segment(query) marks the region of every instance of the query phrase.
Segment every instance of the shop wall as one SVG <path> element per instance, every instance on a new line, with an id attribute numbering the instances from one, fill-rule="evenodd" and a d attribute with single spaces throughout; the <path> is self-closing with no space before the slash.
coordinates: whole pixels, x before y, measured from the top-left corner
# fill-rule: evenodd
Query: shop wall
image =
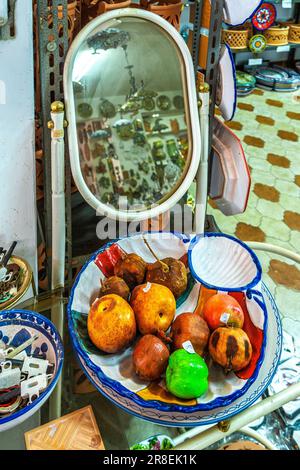
<path id="1" fill-rule="evenodd" d="M 26 258 L 36 273 L 36 219 L 35 186 L 34 130 L 34 98 L 33 65 L 32 6 L 32 2 L 27 0 L 17 0 L 16 5 L 16 37 L 8 41 L 0 40 L 0 173 L 1 177 L 0 192 L 0 245 L 6 247 L 14 240 L 19 241 L 15 253 Z"/>

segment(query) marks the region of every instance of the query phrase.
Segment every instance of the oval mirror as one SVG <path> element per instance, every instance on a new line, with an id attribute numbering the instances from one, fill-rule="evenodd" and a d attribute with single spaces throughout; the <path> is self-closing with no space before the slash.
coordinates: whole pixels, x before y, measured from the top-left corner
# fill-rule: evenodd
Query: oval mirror
<path id="1" fill-rule="evenodd" d="M 68 131 L 70 156 L 72 172 L 76 185 L 87 202 L 100 213 L 119 220 L 141 220 L 154 217 L 171 208 L 185 193 L 194 179 L 198 167 L 201 150 L 197 98 L 192 61 L 187 46 L 173 26 L 157 15 L 146 11 L 130 8 L 106 13 L 90 22 L 75 39 L 68 53 L 64 73 L 64 82 L 67 116 L 69 123 Z"/>

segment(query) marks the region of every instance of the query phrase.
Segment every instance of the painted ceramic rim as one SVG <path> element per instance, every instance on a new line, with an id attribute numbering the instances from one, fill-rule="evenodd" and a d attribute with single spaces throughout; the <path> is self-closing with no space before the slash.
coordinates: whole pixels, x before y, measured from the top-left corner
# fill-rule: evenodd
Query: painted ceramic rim
<path id="1" fill-rule="evenodd" d="M 231 49 L 226 42 L 224 45 L 226 48 L 231 62 L 232 70 L 232 80 L 234 91 L 234 100 L 232 109 L 232 113 L 229 119 L 228 118 L 229 121 L 232 120 L 236 111 L 237 103 L 237 94 L 236 75 L 236 71 L 234 59 Z M 225 92 L 225 90 L 222 91 Z"/>
<path id="2" fill-rule="evenodd" d="M 213 290 L 223 291 L 228 292 L 245 291 L 252 288 L 257 285 L 260 281 L 262 276 L 262 268 L 260 263 L 256 255 L 249 246 L 240 240 L 232 236 L 227 234 L 210 232 L 205 232 L 207 233 L 197 235 L 191 240 L 190 245 L 188 249 L 188 264 L 191 272 L 193 276 L 199 282 L 206 287 Z M 192 251 L 194 247 L 200 239 L 205 237 L 220 237 L 229 239 L 237 243 L 245 249 L 250 255 L 256 267 L 257 272 L 254 278 L 248 284 L 234 288 L 221 288 L 212 284 L 205 282 L 196 272 L 193 265 L 192 258 Z"/>
<path id="3" fill-rule="evenodd" d="M 224 20 L 224 23 L 230 26 L 241 26 L 247 22 L 249 20 L 250 20 L 255 13 L 261 6 L 264 1 L 265 0 L 261 0 L 261 1 L 258 7 L 256 7 L 248 17 L 241 23 L 234 24 L 232 23 L 226 23 Z"/>
<path id="4" fill-rule="evenodd" d="M 272 305 L 277 327 L 277 346 L 274 359 L 269 372 L 265 379 L 263 380 L 258 389 L 253 392 L 246 402 L 243 402 L 239 405 L 235 405 L 234 409 L 217 413 L 217 415 L 210 415 L 210 419 L 190 422 L 185 420 L 181 421 L 174 419 L 174 421 L 169 421 L 159 420 L 156 418 L 142 415 L 141 411 L 135 411 L 118 402 L 97 384 L 90 374 L 85 368 L 81 360 L 84 361 L 75 349 L 75 353 L 78 357 L 80 366 L 87 377 L 99 392 L 115 405 L 131 415 L 141 418 L 141 415 L 144 420 L 171 427 L 180 427 L 178 426 L 191 427 L 213 424 L 225 419 L 228 419 L 243 411 L 256 402 L 259 397 L 261 396 L 271 383 L 276 373 L 279 364 L 282 348 L 282 327 L 280 315 L 274 299 L 267 287 L 263 283 L 263 288 Z"/>
<path id="5" fill-rule="evenodd" d="M 261 34 L 257 34 L 257 35 L 252 36 L 249 41 L 249 49 L 254 53 L 259 53 L 263 52 L 266 48 L 267 46 L 267 42 L 265 38 L 266 37 Z M 260 44 L 261 44 L 260 48 L 256 48 L 253 44 L 254 43 L 259 40 L 261 41 Z"/>
<path id="6" fill-rule="evenodd" d="M 275 23 L 277 15 L 277 10 L 275 5 L 267 2 L 263 2 L 255 12 L 252 18 L 252 23 L 254 27 L 258 30 L 263 31 L 269 28 Z M 257 15 L 260 11 L 262 8 L 272 10 L 274 10 L 270 13 L 273 18 L 270 23 L 262 24 L 257 21 Z"/>
<path id="7" fill-rule="evenodd" d="M 227 396 L 217 398 L 206 404 L 198 404 L 193 406 L 189 406 L 169 404 L 156 400 L 144 400 L 135 393 L 124 387 L 121 383 L 106 376 L 100 367 L 92 362 L 88 354 L 83 350 L 77 337 L 72 312 L 72 305 L 75 291 L 81 277 L 88 265 L 94 261 L 98 255 L 106 250 L 110 246 L 118 240 L 106 244 L 93 254 L 91 258 L 84 265 L 78 275 L 72 288 L 67 308 L 68 316 L 68 325 L 73 346 L 76 352 L 96 375 L 103 384 L 116 392 L 123 397 L 128 398 L 138 405 L 147 408 L 154 408 L 160 411 L 180 412 L 188 414 L 199 411 L 207 411 L 219 407 L 227 406 L 245 393 L 257 377 L 265 354 L 267 322 L 267 311 L 265 305 L 263 305 L 264 314 L 263 343 L 261 347 L 261 352 L 254 371 L 252 375 L 246 382 L 244 386 L 240 389 Z M 154 233 L 172 233 L 179 238 L 185 240 L 185 242 L 190 241 L 184 235 L 173 232 L 161 232 Z"/>
<path id="8" fill-rule="evenodd" d="M 0 418 L 0 430 L 2 424 L 10 422 L 22 416 L 36 407 L 36 412 L 39 408 L 39 403 L 51 394 L 58 380 L 62 370 L 64 355 L 63 343 L 59 333 L 53 323 L 48 319 L 42 315 L 36 312 L 25 310 L 13 309 L 15 310 L 6 310 L 0 312 L 0 328 L 1 325 L 5 326 L 13 324 L 26 326 L 41 332 L 50 341 L 53 346 L 56 358 L 56 370 L 55 375 L 48 387 L 30 404 L 27 405 L 19 411 L 15 412 L 11 415 L 5 418 Z M 45 329 L 40 326 L 43 322 L 47 328 L 50 328 L 50 333 Z M 20 320 L 13 317 L 17 314 L 21 314 Z M 54 334 L 57 344 L 55 344 L 51 334 Z M 37 323 L 34 322 L 35 319 Z"/>

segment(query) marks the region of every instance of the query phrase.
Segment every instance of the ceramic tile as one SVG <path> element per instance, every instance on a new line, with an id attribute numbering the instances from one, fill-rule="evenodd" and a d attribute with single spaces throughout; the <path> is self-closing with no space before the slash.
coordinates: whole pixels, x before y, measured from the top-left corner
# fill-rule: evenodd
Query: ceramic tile
<path id="1" fill-rule="evenodd" d="M 273 218 L 276 220 L 283 220 L 283 215 L 284 211 L 283 208 L 276 203 L 263 199 L 259 199 L 259 200 L 256 207 L 258 212 L 264 216 L 270 216 L 271 213 Z"/>
<path id="2" fill-rule="evenodd" d="M 293 175 L 292 171 L 286 168 L 278 167 L 280 166 L 271 165 L 271 171 L 274 176 L 279 179 L 290 181 L 293 181 Z"/>
<path id="3" fill-rule="evenodd" d="M 285 210 L 289 210 L 296 211 L 300 212 L 300 203 L 299 198 L 295 197 L 296 196 L 291 196 L 288 194 L 281 193 L 279 203 Z"/>
<path id="4" fill-rule="evenodd" d="M 285 194 L 299 198 L 300 196 L 300 188 L 296 185 L 295 185 L 293 181 L 288 181 L 277 179 L 275 183 L 275 187 L 277 188 L 279 192 Z"/>
<path id="5" fill-rule="evenodd" d="M 283 222 L 275 220 L 269 217 L 264 217 L 260 226 L 261 229 L 270 236 L 276 239 L 282 240 L 284 241 L 288 241 L 290 237 L 290 230 Z"/>

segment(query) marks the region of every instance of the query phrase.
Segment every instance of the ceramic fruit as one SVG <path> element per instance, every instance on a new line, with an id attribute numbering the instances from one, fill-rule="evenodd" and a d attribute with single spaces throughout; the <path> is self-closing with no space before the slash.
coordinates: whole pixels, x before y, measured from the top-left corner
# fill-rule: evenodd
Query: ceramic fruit
<path id="1" fill-rule="evenodd" d="M 228 372 L 232 370 L 234 371 L 238 371 L 246 367 L 250 362 L 252 354 L 252 346 L 246 332 L 239 328 L 220 327 L 213 332 L 209 341 L 209 352 L 213 360 L 224 368 Z"/>
<path id="2" fill-rule="evenodd" d="M 179 349 L 172 353 L 169 359 L 169 362 L 166 373 L 166 383 L 168 391 L 179 398 L 186 399 L 191 399 L 200 397 L 208 390 L 208 369 L 203 358 L 196 353 L 191 353 L 183 349 Z"/>
<path id="3" fill-rule="evenodd" d="M 126 283 L 123 279 L 117 276 L 111 276 L 103 281 L 100 289 L 98 297 L 100 298 L 101 297 L 108 294 L 114 294 L 118 295 L 126 300 L 128 299 L 130 292 L 129 288 Z"/>
<path id="4" fill-rule="evenodd" d="M 212 331 L 222 326 L 230 326 L 240 328 L 242 328 L 244 323 L 244 314 L 242 309 L 240 305 L 237 300 L 228 294 L 219 293 L 210 297 L 205 304 L 203 311 L 203 317 Z"/>
<path id="5" fill-rule="evenodd" d="M 191 342 L 196 353 L 202 355 L 207 345 L 209 338 L 210 333 L 209 329 L 205 320 L 198 315 L 193 313 L 181 313 L 175 320 L 172 325 L 171 332 L 172 343 L 172 347 L 174 350 L 182 348 L 182 344 L 187 341 Z"/>
<path id="6" fill-rule="evenodd" d="M 109 294 L 95 300 L 90 309 L 87 322 L 88 333 L 93 344 L 101 350 L 108 353 L 115 353 L 121 351 L 131 343 L 135 337 L 136 333 L 136 323 L 134 313 L 129 304 L 121 297 L 115 294 Z"/>
<path id="7" fill-rule="evenodd" d="M 148 334 L 141 337 L 136 344 L 134 349 L 132 358 L 135 371 L 138 376 L 143 380 L 151 381 L 159 379 L 166 369 L 168 364 L 169 354 L 169 349 L 160 339 L 153 335 Z"/>
<path id="8" fill-rule="evenodd" d="M 147 266 L 145 262 L 139 255 L 132 253 L 126 255 L 123 259 L 119 259 L 116 264 L 114 268 L 114 272 L 115 276 L 121 277 L 126 283 L 129 287 L 131 289 L 138 285 L 143 283 L 145 276 Z"/>
<path id="9" fill-rule="evenodd" d="M 139 331 L 143 334 L 155 334 L 160 331 L 166 331 L 173 321 L 176 309 L 176 302 L 173 294 L 167 287 L 154 283 L 149 282 L 138 286 L 133 290 L 131 298 L 131 305 L 134 311 Z"/>
<path id="10" fill-rule="evenodd" d="M 148 265 L 147 270 L 146 277 L 146 281 L 152 282 L 163 285 L 169 288 L 177 299 L 187 288 L 187 271 L 185 265 L 179 260 L 172 258 L 165 258 L 160 261 Z"/>

